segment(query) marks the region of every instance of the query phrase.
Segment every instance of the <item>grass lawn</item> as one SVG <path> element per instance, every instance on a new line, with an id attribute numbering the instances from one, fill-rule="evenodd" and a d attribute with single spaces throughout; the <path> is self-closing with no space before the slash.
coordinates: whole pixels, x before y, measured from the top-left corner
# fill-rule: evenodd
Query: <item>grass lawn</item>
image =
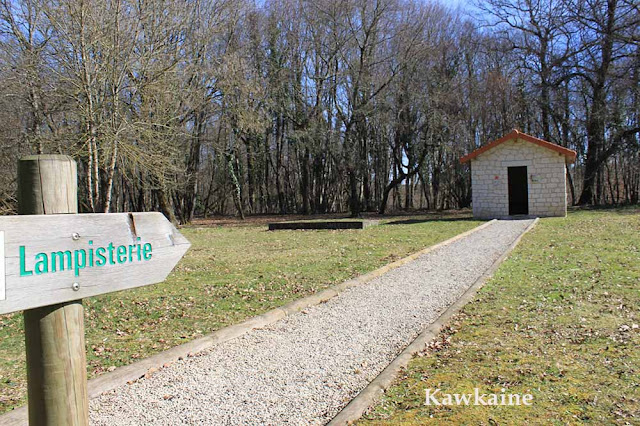
<path id="1" fill-rule="evenodd" d="M 191 249 L 168 279 L 162 284 L 110 294 L 85 300 L 85 319 L 89 376 L 93 376 L 183 343 L 225 326 L 238 322 L 378 267 L 479 225 L 467 215 L 459 215 L 383 218 L 381 225 L 362 230 L 324 231 L 266 231 L 265 223 L 270 218 L 261 218 L 238 225 L 238 221 L 200 221 L 181 230 L 192 243 Z M 0 413 L 26 402 L 26 380 L 22 313 L 0 316 Z"/>
<path id="2" fill-rule="evenodd" d="M 535 424 L 640 424 L 640 209 L 575 211 L 566 218 L 542 219 L 533 231 L 526 235 L 516 249 L 478 294 L 476 300 L 468 305 L 432 347 L 413 360 L 394 386 L 387 391 L 383 399 L 359 424 L 438 424 L 470 425 Z M 533 395 L 533 406 L 425 406 L 425 389 L 441 389 L 441 393 L 472 393 L 476 386 L 483 393 L 529 393 Z"/>

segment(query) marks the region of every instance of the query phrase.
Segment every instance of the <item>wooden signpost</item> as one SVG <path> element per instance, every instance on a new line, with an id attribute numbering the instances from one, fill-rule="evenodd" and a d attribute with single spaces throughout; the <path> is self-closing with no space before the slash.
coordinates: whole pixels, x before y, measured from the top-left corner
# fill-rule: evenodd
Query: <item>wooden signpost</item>
<path id="1" fill-rule="evenodd" d="M 0 216 L 0 233 L 4 233 L 4 298 L 0 298 L 0 314 L 35 308 L 163 281 L 189 247 L 188 242 L 161 213 L 116 213 L 112 214 L 90 214 L 26 216 Z"/>
<path id="2" fill-rule="evenodd" d="M 161 213 L 77 214 L 77 179 L 75 162 L 66 155 L 27 156 L 18 163 L 18 191 L 19 213 L 26 216 L 0 216 L 0 314 L 24 310 L 28 389 L 29 425 L 88 425 L 88 407 L 82 298 L 162 282 L 191 245 Z"/>

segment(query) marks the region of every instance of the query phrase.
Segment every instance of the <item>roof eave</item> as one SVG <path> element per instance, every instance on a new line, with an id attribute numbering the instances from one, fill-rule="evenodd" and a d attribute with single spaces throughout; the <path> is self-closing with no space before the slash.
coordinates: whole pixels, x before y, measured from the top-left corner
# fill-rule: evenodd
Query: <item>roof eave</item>
<path id="1" fill-rule="evenodd" d="M 569 164 L 574 162 L 576 158 L 576 152 L 570 149 L 561 146 L 526 134 L 515 129 L 506 135 L 483 146 L 460 158 L 460 163 L 466 163 L 483 153 L 509 140 L 520 139 L 557 152 L 560 154 L 565 156 L 565 162 Z"/>

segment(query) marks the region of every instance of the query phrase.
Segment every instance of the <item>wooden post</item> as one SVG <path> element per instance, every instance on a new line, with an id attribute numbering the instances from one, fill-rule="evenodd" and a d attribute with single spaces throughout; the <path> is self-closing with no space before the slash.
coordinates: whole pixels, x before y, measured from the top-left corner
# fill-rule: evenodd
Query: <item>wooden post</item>
<path id="1" fill-rule="evenodd" d="M 69 302 L 24 311 L 25 335 L 27 367 L 29 422 L 30 426 L 88 426 L 88 403 L 83 308 L 81 300 Z M 72 158 L 62 155 L 38 155 L 22 158 L 18 164 L 18 196 L 19 214 L 50 214 L 77 213 L 77 174 L 76 163 Z"/>

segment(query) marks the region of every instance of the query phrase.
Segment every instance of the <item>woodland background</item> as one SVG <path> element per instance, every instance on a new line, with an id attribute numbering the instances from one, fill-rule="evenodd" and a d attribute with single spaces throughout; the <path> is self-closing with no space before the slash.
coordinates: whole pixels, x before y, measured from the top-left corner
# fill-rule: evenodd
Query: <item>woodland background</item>
<path id="1" fill-rule="evenodd" d="M 579 204 L 619 204 L 640 202 L 640 7 L 637 0 L 485 0 L 473 6 L 471 14 L 434 1 L 402 0 L 206 0 L 0 0 L 0 214 L 15 212 L 17 158 L 31 153 L 64 153 L 78 160 L 81 211 L 88 212 L 159 210 L 176 222 L 186 223 L 196 216 L 231 214 L 364 212 L 419 208 L 440 209 L 467 207 L 471 202 L 469 168 L 458 161 L 461 156 L 515 128 L 578 151 L 577 163 L 568 167 L 570 203 Z"/>

